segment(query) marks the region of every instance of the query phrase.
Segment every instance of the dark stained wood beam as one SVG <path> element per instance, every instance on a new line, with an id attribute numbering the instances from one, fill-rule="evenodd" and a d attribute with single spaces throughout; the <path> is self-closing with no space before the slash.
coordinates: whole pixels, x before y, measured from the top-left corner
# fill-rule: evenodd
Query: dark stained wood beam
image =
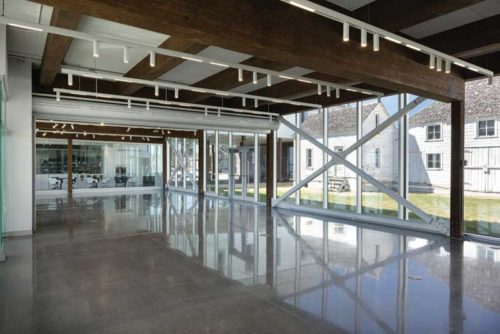
<path id="1" fill-rule="evenodd" d="M 500 51 L 500 14 L 489 18 L 478 21 L 440 33 L 424 38 L 419 41 L 423 44 L 449 54 L 453 54 L 458 57 L 468 59 L 486 54 Z"/>
<path id="2" fill-rule="evenodd" d="M 464 228 L 464 157 L 465 111 L 464 100 L 460 101 L 455 101 L 451 103 L 451 156 L 450 163 L 451 167 L 450 174 L 451 179 L 450 198 L 450 236 L 454 238 L 463 238 Z"/>
<path id="3" fill-rule="evenodd" d="M 319 72 L 369 84 L 391 90 L 405 92 L 447 102 L 462 98 L 464 91 L 463 79 L 455 74 L 447 74 L 429 70 L 426 64 L 419 63 L 408 57 L 402 47 L 381 40 L 381 50 L 375 54 L 368 48 L 362 50 L 356 42 L 344 43 L 341 37 L 341 25 L 337 23 L 279 1 L 257 0 L 213 0 L 209 1 L 183 0 L 151 0 L 146 7 L 138 1 L 99 0 L 35 0 L 37 2 L 53 6 L 60 6 L 69 10 L 77 9 L 84 14 L 96 17 L 188 39 L 202 44 L 218 46 L 240 52 L 250 54 L 290 66 L 301 66 Z"/>
<path id="4" fill-rule="evenodd" d="M 52 34 L 48 34 L 44 49 L 41 67 L 40 82 L 41 86 L 50 87 L 60 69 L 60 68 L 72 40 L 72 38 Z M 81 14 L 76 11 L 62 9 L 55 7 L 52 14 L 50 25 L 63 28 L 72 29 L 76 29 L 80 19 Z"/>
<path id="5" fill-rule="evenodd" d="M 358 9 L 351 15 L 359 19 L 384 29 L 394 32 L 429 20 L 481 2 L 482 0 L 407 0 L 403 1 L 399 0 L 377 0 Z"/>
<path id="6" fill-rule="evenodd" d="M 156 57 L 156 63 L 154 67 L 150 67 L 149 54 L 144 58 L 129 71 L 124 75 L 127 77 L 138 78 L 148 80 L 155 80 L 184 62 L 186 61 L 181 58 L 176 58 L 158 54 Z M 188 53 L 194 54 L 198 53 L 207 47 L 206 45 L 194 42 L 181 38 L 175 36 L 171 36 L 158 47 L 161 48 L 165 48 Z M 125 95 L 132 95 L 142 88 L 144 86 L 137 84 L 133 84 L 121 83 L 120 94 Z"/>
<path id="7" fill-rule="evenodd" d="M 238 81 L 238 72 L 236 69 L 228 68 L 202 80 L 194 84 L 195 87 L 223 90 L 230 90 L 242 85 L 246 84 L 252 81 L 252 73 L 244 72 L 243 81 Z M 276 71 L 282 71 L 290 68 L 289 66 L 275 62 L 256 57 L 252 57 L 242 62 L 242 64 L 259 67 Z M 180 93 L 180 98 L 187 102 L 196 103 L 204 100 L 211 96 L 207 94 L 185 91 Z M 260 79 L 264 76 L 259 74 L 257 79 Z"/>

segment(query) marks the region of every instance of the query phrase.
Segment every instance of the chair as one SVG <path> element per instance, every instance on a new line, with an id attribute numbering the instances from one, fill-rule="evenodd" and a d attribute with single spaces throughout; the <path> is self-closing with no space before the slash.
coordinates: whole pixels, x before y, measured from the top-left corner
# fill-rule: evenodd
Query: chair
<path id="1" fill-rule="evenodd" d="M 97 188 L 98 180 L 92 176 L 91 175 L 87 175 L 85 179 L 85 181 L 89 186 L 89 188 Z"/>
<path id="2" fill-rule="evenodd" d="M 60 190 L 61 188 L 61 182 L 60 178 L 54 177 L 49 177 L 49 184 L 50 190 Z"/>

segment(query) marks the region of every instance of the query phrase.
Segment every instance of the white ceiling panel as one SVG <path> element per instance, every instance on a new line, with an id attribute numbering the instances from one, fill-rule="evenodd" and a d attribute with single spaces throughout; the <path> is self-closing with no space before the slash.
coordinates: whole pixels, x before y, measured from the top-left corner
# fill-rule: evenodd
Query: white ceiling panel
<path id="1" fill-rule="evenodd" d="M 225 69 L 224 67 L 217 66 L 201 63 L 190 61 L 185 61 L 185 62 L 171 70 L 160 78 L 162 80 L 190 85 L 215 74 Z M 198 53 L 198 55 L 226 62 L 239 63 L 251 57 L 250 55 L 232 51 L 217 47 L 211 46 Z"/>
<path id="2" fill-rule="evenodd" d="M 263 88 L 267 86 L 267 78 L 265 77 L 262 79 L 258 80 L 256 84 L 254 84 L 251 82 L 231 90 L 232 92 L 243 93 L 248 93 L 255 90 Z M 282 72 L 294 75 L 305 75 L 313 71 L 303 68 L 299 67 L 294 67 Z M 281 82 L 288 80 L 286 79 L 272 77 L 272 84 L 277 84 Z M 245 75 L 251 75 L 251 73 L 245 72 Z"/>
<path id="3" fill-rule="evenodd" d="M 7 37 L 8 43 L 8 52 L 12 55 L 28 58 L 38 65 L 42 58 L 47 34 L 33 31 L 26 30 L 14 27 L 8 27 Z M 5 0 L 5 16 L 29 22 L 49 24 L 52 13 L 52 7 L 46 6 L 23 0 Z"/>
<path id="4" fill-rule="evenodd" d="M 147 52 L 135 49 L 129 49 L 129 64 L 123 63 L 123 47 L 117 45 L 113 45 L 102 43 L 99 44 L 99 58 L 93 58 L 93 47 L 91 42 L 80 40 L 73 40 L 65 59 L 66 64 L 83 67 L 94 68 L 101 70 L 114 72 L 123 74 L 127 72 L 147 55 Z M 84 32 L 102 35 L 113 38 L 155 46 L 158 46 L 166 40 L 170 36 L 118 23 L 87 16 L 83 16 L 78 26 L 78 30 Z"/>
<path id="5" fill-rule="evenodd" d="M 349 10 L 353 11 L 375 1 L 376 0 L 326 0 L 334 4 Z"/>
<path id="6" fill-rule="evenodd" d="M 418 39 L 423 38 L 464 25 L 478 21 L 495 15 L 500 14 L 500 0 L 486 0 L 476 4 L 435 18 L 401 30 L 401 32 Z"/>

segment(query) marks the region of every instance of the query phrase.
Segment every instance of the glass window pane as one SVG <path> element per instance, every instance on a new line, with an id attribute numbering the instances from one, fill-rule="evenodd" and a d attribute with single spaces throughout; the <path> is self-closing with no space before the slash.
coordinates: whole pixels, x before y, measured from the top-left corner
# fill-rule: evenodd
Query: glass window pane
<path id="1" fill-rule="evenodd" d="M 323 165 L 323 150 L 322 150 L 314 145 L 308 140 L 302 137 L 301 136 L 300 145 L 300 180 L 303 180 Z M 305 186 L 300 189 L 300 204 L 321 208 L 323 205 L 323 175 L 321 174 L 308 182 Z M 301 122 L 301 130 L 314 137 L 318 142 L 323 143 L 323 111 L 314 110 L 314 111 L 305 112 L 300 114 Z"/>
<path id="2" fill-rule="evenodd" d="M 465 208 L 464 212 L 465 228 L 466 232 L 496 237 L 500 237 L 500 139 L 496 135 L 495 127 L 498 123 L 494 120 L 500 119 L 500 97 L 498 93 L 500 89 L 500 78 L 495 77 L 491 86 L 486 79 L 470 81 L 465 84 L 465 145 L 464 158 L 467 162 L 464 171 L 464 181 L 465 195 L 464 202 Z M 492 138 L 475 138 L 474 133 L 474 127 L 478 117 L 487 117 L 488 119 L 477 122 L 478 130 L 478 136 L 488 136 Z"/>

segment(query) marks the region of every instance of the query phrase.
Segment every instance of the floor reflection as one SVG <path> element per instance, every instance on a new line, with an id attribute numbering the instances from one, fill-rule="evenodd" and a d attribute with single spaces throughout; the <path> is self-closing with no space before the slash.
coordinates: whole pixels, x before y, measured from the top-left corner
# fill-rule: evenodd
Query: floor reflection
<path id="1" fill-rule="evenodd" d="M 164 198 L 159 193 L 101 197 L 86 197 L 67 199 L 37 199 L 37 221 L 40 230 L 64 226 L 71 237 L 139 233 L 151 233 L 165 245 L 185 255 L 206 268 L 252 289 L 257 286 L 263 286 L 273 291 L 272 301 L 319 325 L 324 331 L 341 330 L 356 333 L 408 333 L 468 332 L 495 333 L 500 327 L 500 249 L 471 242 L 457 243 L 435 236 L 356 225 L 351 223 L 300 216 L 288 212 L 271 210 L 256 205 L 209 198 L 201 199 L 195 196 L 170 192 Z"/>

